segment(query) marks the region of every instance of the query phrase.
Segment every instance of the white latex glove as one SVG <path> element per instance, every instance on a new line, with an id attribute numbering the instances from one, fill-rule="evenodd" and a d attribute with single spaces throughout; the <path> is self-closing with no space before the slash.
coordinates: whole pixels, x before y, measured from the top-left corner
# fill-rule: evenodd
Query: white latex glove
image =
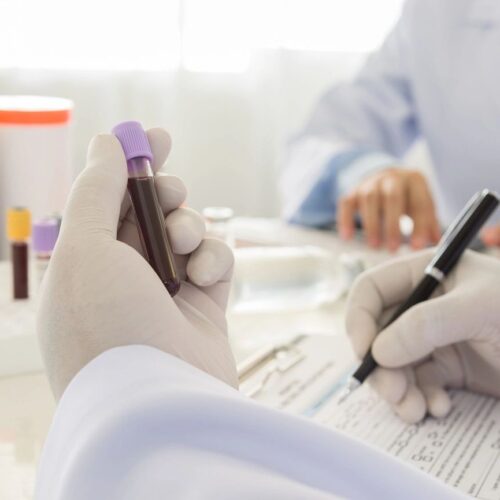
<path id="1" fill-rule="evenodd" d="M 139 344 L 152 346 L 178 357 L 235 387 L 237 383 L 236 366 L 228 343 L 225 313 L 233 264 L 233 253 L 221 240 L 204 239 L 205 225 L 199 214 L 188 208 L 179 208 L 186 196 L 186 190 L 180 178 L 160 174 L 156 176 L 157 193 L 166 218 L 166 227 L 175 254 L 182 283 L 180 292 L 172 299 L 158 277 L 142 255 L 140 242 L 127 192 L 127 165 L 120 143 L 113 135 L 98 135 L 90 143 L 87 165 L 74 184 L 64 216 L 60 237 L 45 277 L 38 317 L 38 329 L 41 348 L 52 389 L 58 399 L 74 375 L 88 362 L 106 350 L 120 345 Z M 151 129 L 147 134 L 155 159 L 153 167 L 156 171 L 166 160 L 171 144 L 169 135 L 163 129 Z"/>
<path id="2" fill-rule="evenodd" d="M 428 250 L 378 267 L 363 274 L 354 285 L 349 298 L 346 322 L 347 331 L 357 356 L 363 357 L 373 342 L 372 352 L 380 367 L 368 378 L 374 387 L 406 422 L 418 422 L 427 412 L 436 417 L 446 416 L 451 407 L 451 402 L 445 388 L 465 388 L 500 398 L 500 261 L 472 252 L 465 253 L 456 268 L 446 279 L 433 298 L 410 309 L 375 338 L 380 328 L 399 304 L 406 299 L 422 276 L 433 255 L 433 250 Z"/>

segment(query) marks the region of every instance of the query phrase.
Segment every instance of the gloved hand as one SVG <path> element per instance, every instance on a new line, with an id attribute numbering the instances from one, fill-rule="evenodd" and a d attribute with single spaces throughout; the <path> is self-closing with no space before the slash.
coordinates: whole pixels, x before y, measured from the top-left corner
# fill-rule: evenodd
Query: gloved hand
<path id="1" fill-rule="evenodd" d="M 354 285 L 349 298 L 346 320 L 347 331 L 357 356 L 363 357 L 373 342 L 372 352 L 380 367 L 368 378 L 374 387 L 393 407 L 403 420 L 413 423 L 421 420 L 427 412 L 436 417 L 446 416 L 451 407 L 451 402 L 445 388 L 464 388 L 500 398 L 500 262 L 495 259 L 472 252 L 466 252 L 455 269 L 445 280 L 434 297 L 410 309 L 374 338 L 395 309 L 410 293 L 422 276 L 433 255 L 432 249 L 379 266 L 363 274 Z"/>
<path id="2" fill-rule="evenodd" d="M 186 196 L 186 190 L 180 178 L 160 174 L 156 176 L 157 193 L 166 219 L 166 228 L 175 254 L 182 283 L 180 292 L 172 299 L 155 273 L 143 256 L 134 217 L 126 191 L 127 181 L 127 165 L 120 143 L 113 135 L 99 135 L 90 143 L 87 165 L 74 184 L 63 218 L 61 233 L 44 280 L 37 322 L 40 345 L 51 385 L 58 399 L 75 374 L 88 362 L 103 352 L 116 346 L 139 344 L 152 346 L 178 357 L 235 387 L 237 383 L 236 366 L 228 343 L 225 313 L 233 265 L 233 253 L 221 240 L 204 239 L 205 225 L 199 214 L 188 208 L 179 208 Z M 152 129 L 147 132 L 155 159 L 153 167 L 156 171 L 165 161 L 170 149 L 170 136 L 161 129 Z"/>

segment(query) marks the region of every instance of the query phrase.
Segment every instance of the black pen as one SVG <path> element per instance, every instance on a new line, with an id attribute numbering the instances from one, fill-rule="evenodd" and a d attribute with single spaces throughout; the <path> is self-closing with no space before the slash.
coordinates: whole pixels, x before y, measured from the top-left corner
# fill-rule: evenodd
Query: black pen
<path id="1" fill-rule="evenodd" d="M 451 271 L 471 242 L 499 204 L 499 199 L 497 194 L 485 189 L 471 199 L 443 236 L 437 248 L 436 253 L 426 269 L 423 277 L 411 294 L 398 308 L 386 324 L 383 329 L 390 325 L 411 307 L 430 298 L 433 292 Z M 340 405 L 351 393 L 361 385 L 377 366 L 376 362 L 370 349 L 363 359 L 360 365 L 350 378 L 338 401 Z"/>

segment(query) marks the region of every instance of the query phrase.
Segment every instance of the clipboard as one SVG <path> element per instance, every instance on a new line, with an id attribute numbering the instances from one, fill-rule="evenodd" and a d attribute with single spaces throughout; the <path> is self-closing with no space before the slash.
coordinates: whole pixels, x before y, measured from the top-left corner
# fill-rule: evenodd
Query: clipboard
<path id="1" fill-rule="evenodd" d="M 311 416 L 320 408 L 322 402 L 328 399 L 340 389 L 352 370 L 354 359 L 352 352 L 343 335 L 299 334 L 291 337 L 289 341 L 263 347 L 238 365 L 240 391 L 251 398 L 273 407 L 286 410 L 296 414 Z"/>
<path id="2" fill-rule="evenodd" d="M 282 376 L 294 367 L 306 359 L 306 355 L 301 348 L 301 344 L 305 338 L 304 334 L 293 338 L 291 341 L 274 346 L 268 346 L 259 350 L 238 366 L 238 373 L 240 384 L 243 384 L 253 377 L 256 379 L 254 384 L 250 385 L 244 392 L 249 397 L 255 397 L 269 385 L 274 376 Z"/>

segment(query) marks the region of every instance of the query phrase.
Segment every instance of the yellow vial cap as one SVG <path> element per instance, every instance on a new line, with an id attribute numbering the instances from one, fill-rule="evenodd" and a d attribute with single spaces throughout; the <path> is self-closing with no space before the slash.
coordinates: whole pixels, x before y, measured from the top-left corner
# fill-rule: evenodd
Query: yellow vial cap
<path id="1" fill-rule="evenodd" d="M 7 210 L 7 222 L 6 226 L 7 238 L 11 241 L 23 241 L 29 238 L 31 234 L 31 214 L 29 210 L 23 207 L 14 207 Z"/>

